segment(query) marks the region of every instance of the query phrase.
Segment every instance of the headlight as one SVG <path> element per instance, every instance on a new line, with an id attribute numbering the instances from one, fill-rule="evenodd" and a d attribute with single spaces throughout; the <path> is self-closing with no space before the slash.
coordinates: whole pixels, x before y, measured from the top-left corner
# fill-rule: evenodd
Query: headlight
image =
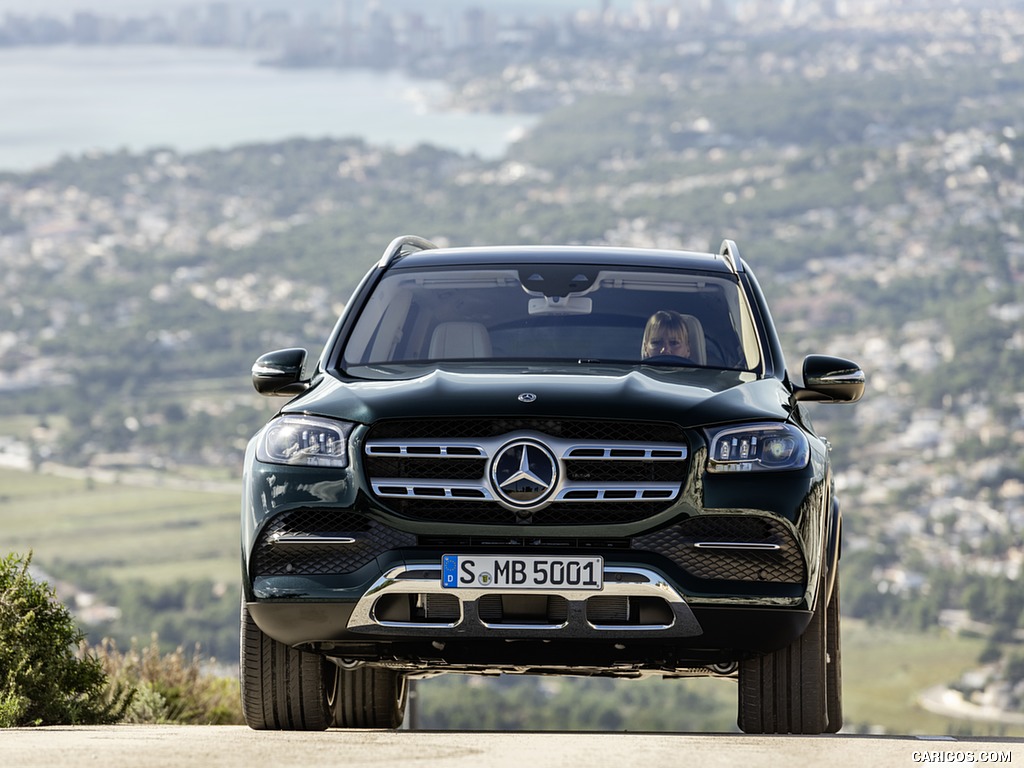
<path id="1" fill-rule="evenodd" d="M 270 463 L 322 467 L 345 468 L 348 463 L 348 437 L 354 424 L 306 416 L 284 415 L 266 427 L 258 444 L 257 457 L 260 462 Z"/>
<path id="2" fill-rule="evenodd" d="M 716 473 L 774 471 L 802 469 L 807 465 L 809 458 L 809 446 L 805 434 L 792 425 L 781 423 L 761 423 L 708 431 L 710 446 L 708 471 Z"/>

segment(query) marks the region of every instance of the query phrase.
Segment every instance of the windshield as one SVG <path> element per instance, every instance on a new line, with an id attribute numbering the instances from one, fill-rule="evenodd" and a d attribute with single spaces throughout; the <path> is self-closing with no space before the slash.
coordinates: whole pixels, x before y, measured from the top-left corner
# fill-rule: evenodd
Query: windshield
<path id="1" fill-rule="evenodd" d="M 344 367 L 401 364 L 431 364 L 444 361 L 493 361 L 510 362 L 559 361 L 705 367 L 756 372 L 761 364 L 760 346 L 750 310 L 734 277 L 691 272 L 592 267 L 584 265 L 545 264 L 520 266 L 444 267 L 416 270 L 395 269 L 382 279 L 352 328 L 343 357 Z"/>

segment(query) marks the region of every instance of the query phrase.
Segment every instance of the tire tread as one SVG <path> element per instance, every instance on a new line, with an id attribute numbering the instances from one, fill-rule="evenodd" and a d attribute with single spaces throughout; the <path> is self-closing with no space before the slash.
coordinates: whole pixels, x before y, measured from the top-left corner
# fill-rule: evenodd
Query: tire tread
<path id="1" fill-rule="evenodd" d="M 350 728 L 397 728 L 403 723 L 406 700 L 406 679 L 402 673 L 384 668 L 364 666 L 349 670 L 342 670 L 339 678 L 334 723 L 337 727 Z"/>
<path id="2" fill-rule="evenodd" d="M 329 728 L 331 715 L 327 702 L 324 659 L 318 655 L 297 650 L 274 640 L 262 632 L 249 614 L 243 602 L 241 610 L 240 655 L 240 683 L 243 714 L 249 727 L 258 730 L 292 730 L 315 731 Z"/>
<path id="3" fill-rule="evenodd" d="M 804 633 L 785 648 L 741 662 L 738 695 L 739 702 L 737 724 L 744 733 L 773 733 L 818 734 L 826 731 L 828 722 L 826 698 L 825 631 L 826 611 L 824 605 L 819 605 Z M 819 602 L 824 603 L 824 595 Z"/>

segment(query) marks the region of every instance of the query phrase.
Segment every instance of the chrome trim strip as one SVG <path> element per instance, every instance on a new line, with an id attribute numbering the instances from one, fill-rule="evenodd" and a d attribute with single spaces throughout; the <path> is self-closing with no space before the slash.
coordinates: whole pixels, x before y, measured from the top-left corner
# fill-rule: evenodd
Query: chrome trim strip
<path id="1" fill-rule="evenodd" d="M 830 374 L 816 378 L 815 382 L 821 384 L 861 384 L 866 383 L 866 376 L 862 370 L 858 370 L 847 373 L 846 372 Z"/>
<path id="2" fill-rule="evenodd" d="M 469 482 L 463 483 L 434 479 L 388 478 L 371 478 L 371 485 L 375 495 L 382 498 L 448 499 L 458 501 L 497 501 L 487 486 L 483 481 L 476 483 Z M 456 495 L 455 491 L 468 491 L 477 495 Z M 418 492 L 417 488 L 444 492 L 443 493 Z M 402 488 L 404 492 L 384 490 L 388 488 Z"/>
<path id="3" fill-rule="evenodd" d="M 577 443 L 561 446 L 560 458 L 567 461 L 586 460 L 637 461 L 678 461 L 685 460 L 688 455 L 687 446 L 675 444 L 654 444 L 648 443 L 595 441 L 587 443 Z M 602 451 L 600 456 L 579 456 L 571 455 L 578 451 Z M 639 453 L 642 455 L 613 455 L 617 452 Z M 655 453 L 664 454 L 656 456 Z"/>
<path id="4" fill-rule="evenodd" d="M 521 631 L 534 629 L 544 631 L 560 630 L 568 626 L 568 621 L 558 624 L 494 624 L 485 622 L 481 620 L 481 625 L 489 629 L 501 630 L 505 629 L 515 631 Z"/>
<path id="5" fill-rule="evenodd" d="M 375 440 L 366 444 L 365 453 L 370 456 L 387 458 L 393 456 L 411 457 L 427 459 L 438 458 L 469 459 L 487 458 L 489 454 L 484 446 L 475 442 L 440 441 L 435 439 L 419 440 L 397 439 Z M 465 453 L 460 451 L 472 451 L 475 453 Z"/>
<path id="6" fill-rule="evenodd" d="M 568 494 L 582 492 L 597 493 L 597 498 L 590 498 L 568 499 L 568 501 L 595 502 L 602 501 L 616 501 L 625 502 L 632 501 L 671 500 L 679 491 L 682 483 L 651 483 L 640 485 L 633 483 L 618 483 L 579 482 L 575 483 L 566 483 L 553 499 L 557 501 L 565 501 Z M 610 494 L 624 494 L 632 491 L 633 497 L 609 495 Z M 644 497 L 647 493 L 658 494 L 653 497 Z"/>
<path id="7" fill-rule="evenodd" d="M 778 551 L 783 547 L 776 543 L 750 542 L 731 542 L 711 541 L 709 542 L 695 542 L 692 547 L 702 549 L 727 550 Z"/>
<path id="8" fill-rule="evenodd" d="M 301 545 L 305 544 L 322 545 L 349 545 L 358 543 L 358 539 L 348 536 L 342 536 L 319 534 L 286 534 L 276 533 L 269 536 L 267 540 L 269 544 L 276 546 L 279 545 Z"/>

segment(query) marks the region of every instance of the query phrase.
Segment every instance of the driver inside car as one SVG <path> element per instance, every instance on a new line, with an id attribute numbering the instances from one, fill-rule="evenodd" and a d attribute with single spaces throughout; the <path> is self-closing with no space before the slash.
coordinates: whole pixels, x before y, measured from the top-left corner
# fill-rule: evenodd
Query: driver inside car
<path id="1" fill-rule="evenodd" d="M 651 316 L 646 325 L 643 338 L 641 355 L 643 359 L 665 356 L 679 357 L 688 359 L 690 355 L 689 335 L 687 326 L 682 316 L 677 312 L 670 310 L 661 310 L 656 312 Z"/>

